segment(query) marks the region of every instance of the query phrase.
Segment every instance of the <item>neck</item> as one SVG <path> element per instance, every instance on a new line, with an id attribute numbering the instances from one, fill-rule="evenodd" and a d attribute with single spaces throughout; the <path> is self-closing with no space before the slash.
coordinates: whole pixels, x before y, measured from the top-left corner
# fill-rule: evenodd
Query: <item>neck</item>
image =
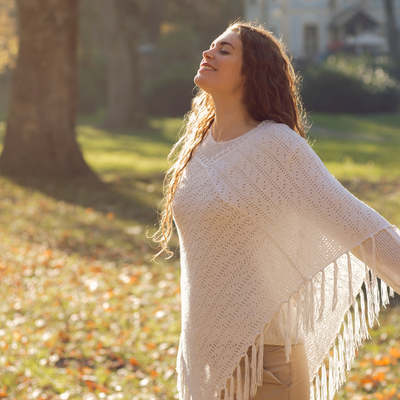
<path id="1" fill-rule="evenodd" d="M 221 99 L 213 97 L 215 109 L 215 118 L 212 129 L 214 139 L 219 142 L 233 139 L 240 136 L 259 124 L 259 121 L 255 121 L 249 114 L 247 110 L 240 100 L 236 99 Z"/>

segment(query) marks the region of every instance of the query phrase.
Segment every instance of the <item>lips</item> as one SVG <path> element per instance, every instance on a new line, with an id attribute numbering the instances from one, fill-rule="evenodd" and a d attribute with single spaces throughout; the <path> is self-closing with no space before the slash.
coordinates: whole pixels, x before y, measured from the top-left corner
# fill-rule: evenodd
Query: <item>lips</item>
<path id="1" fill-rule="evenodd" d="M 200 69 L 204 69 L 212 71 L 216 71 L 217 70 L 210 65 L 211 64 L 206 63 L 202 63 L 200 67 Z"/>

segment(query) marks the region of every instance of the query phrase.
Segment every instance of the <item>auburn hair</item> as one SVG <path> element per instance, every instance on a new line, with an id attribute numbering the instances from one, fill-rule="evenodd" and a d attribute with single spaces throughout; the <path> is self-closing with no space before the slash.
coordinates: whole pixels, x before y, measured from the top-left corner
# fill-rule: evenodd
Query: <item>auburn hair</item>
<path id="1" fill-rule="evenodd" d="M 282 40 L 262 26 L 249 22 L 238 21 L 230 24 L 225 32 L 237 32 L 242 42 L 242 68 L 241 73 L 245 77 L 243 102 L 252 118 L 257 121 L 271 120 L 287 125 L 305 139 L 306 133 L 306 117 L 299 94 L 299 76 L 295 73 L 291 60 L 286 51 L 286 47 Z M 215 112 L 213 100 L 210 94 L 199 88 L 196 95 L 192 100 L 191 109 L 185 116 L 182 130 L 183 134 L 173 147 L 168 157 L 168 161 L 173 164 L 166 174 L 164 189 L 163 209 L 160 220 L 159 229 L 153 237 L 154 241 L 160 243 L 162 249 L 155 257 L 164 251 L 172 257 L 173 253 L 167 247 L 173 231 L 173 218 L 172 203 L 183 171 L 190 160 L 196 148 L 202 141 L 214 120 Z"/>

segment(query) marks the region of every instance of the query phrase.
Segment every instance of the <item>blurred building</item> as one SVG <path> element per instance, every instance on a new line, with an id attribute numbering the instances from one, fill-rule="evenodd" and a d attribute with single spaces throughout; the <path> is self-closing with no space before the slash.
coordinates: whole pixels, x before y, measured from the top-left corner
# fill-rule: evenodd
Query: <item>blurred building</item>
<path id="1" fill-rule="evenodd" d="M 360 1 L 350 0 L 245 0 L 245 13 L 246 19 L 265 23 L 270 30 L 282 35 L 284 40 L 295 59 L 310 62 L 314 62 L 328 54 L 339 50 L 359 54 L 366 51 L 374 55 L 380 55 L 388 52 L 387 31 L 384 0 L 364 0 Z M 394 0 L 395 21 L 399 32 L 400 18 L 400 0 Z"/>

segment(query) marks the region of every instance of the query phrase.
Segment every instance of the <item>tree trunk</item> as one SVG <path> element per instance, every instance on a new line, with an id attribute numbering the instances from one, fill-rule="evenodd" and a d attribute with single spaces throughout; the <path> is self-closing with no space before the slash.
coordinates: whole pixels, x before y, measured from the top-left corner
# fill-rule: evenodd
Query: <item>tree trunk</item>
<path id="1" fill-rule="evenodd" d="M 107 39 L 107 113 L 104 125 L 108 128 L 121 128 L 133 126 L 140 128 L 146 126 L 146 118 L 143 97 L 141 91 L 141 85 L 139 65 L 139 55 L 138 50 L 140 38 L 140 19 L 139 6 L 135 7 L 135 2 L 130 3 L 131 0 L 103 0 L 103 4 L 106 18 Z"/>
<path id="2" fill-rule="evenodd" d="M 154 44 L 158 41 L 160 33 L 160 27 L 165 15 L 167 7 L 167 1 L 153 0 L 147 0 L 148 4 L 142 24 L 146 29 L 148 34 L 149 42 Z"/>
<path id="3" fill-rule="evenodd" d="M 18 59 L 13 78 L 7 121 L 7 127 L 3 151 L 0 157 L 0 171 L 7 175 L 61 177 L 91 177 L 95 176 L 84 160 L 77 143 L 74 130 L 76 109 L 78 18 L 79 0 L 17 0 L 20 43 Z"/>
<path id="4" fill-rule="evenodd" d="M 393 0 L 384 0 L 385 5 L 386 19 L 387 27 L 388 31 L 388 35 L 390 50 L 390 54 L 398 65 L 400 61 L 400 56 L 398 39 L 398 35 L 395 22 L 394 9 L 393 4 Z"/>

